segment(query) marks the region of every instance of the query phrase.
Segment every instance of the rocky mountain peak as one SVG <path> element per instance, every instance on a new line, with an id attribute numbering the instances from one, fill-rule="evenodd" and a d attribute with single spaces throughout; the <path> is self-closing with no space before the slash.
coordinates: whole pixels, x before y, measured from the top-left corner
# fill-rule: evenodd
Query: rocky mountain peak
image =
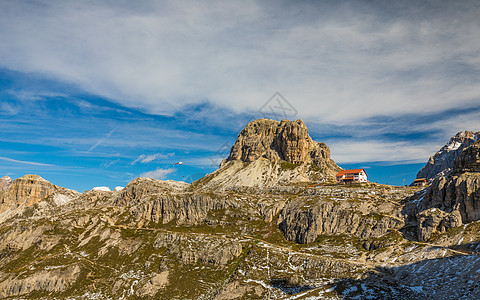
<path id="1" fill-rule="evenodd" d="M 468 147 L 464 149 L 462 153 L 458 156 L 456 158 L 453 164 L 453 173 L 474 172 L 480 172 L 480 142 L 476 142 Z"/>
<path id="2" fill-rule="evenodd" d="M 432 156 L 430 158 L 426 165 L 417 173 L 417 178 L 421 178 L 434 179 L 435 177 L 442 176 L 448 174 L 451 170 L 456 157 L 460 155 L 464 149 L 468 147 L 480 139 L 480 131 L 476 132 L 470 131 L 461 131 L 451 138 L 449 142 L 445 145 L 437 152 Z"/>
<path id="3" fill-rule="evenodd" d="M 330 150 L 326 144 L 313 141 L 309 134 L 306 126 L 301 119 L 294 121 L 284 120 L 278 121 L 267 119 L 258 119 L 248 124 L 238 137 L 232 148 L 229 156 L 223 163 L 230 161 L 237 160 L 245 162 L 253 162 L 262 157 L 272 161 L 284 160 L 289 163 L 296 164 L 304 164 L 313 163 L 321 168 L 328 168 L 339 169 L 330 157 Z"/>
<path id="4" fill-rule="evenodd" d="M 10 208 L 21 205 L 30 206 L 43 200 L 49 196 L 55 193 L 56 189 L 54 185 L 49 182 L 38 175 L 29 174 L 17 179 L 10 184 L 8 188 L 4 190 L 0 196 L 0 213 Z"/>
<path id="5" fill-rule="evenodd" d="M 434 179 L 429 187 L 425 190 L 425 194 L 417 206 L 420 212 L 417 216 L 418 224 L 418 239 L 424 241 L 429 238 L 436 232 L 443 232 L 448 229 L 460 226 L 460 225 L 480 220 L 480 142 L 477 141 L 463 150 L 455 159 L 449 176 L 441 176 Z"/>
<path id="6" fill-rule="evenodd" d="M 206 187 L 212 189 L 230 188 L 239 186 L 256 187 L 261 188 L 298 182 L 315 181 L 322 180 L 333 181 L 336 173 L 341 169 L 330 157 L 330 148 L 324 143 L 313 141 L 304 122 L 300 119 L 295 121 L 285 120 L 279 121 L 268 119 L 258 119 L 250 123 L 242 130 L 232 148 L 229 157 L 223 160 L 218 170 L 195 182 L 194 187 Z"/>

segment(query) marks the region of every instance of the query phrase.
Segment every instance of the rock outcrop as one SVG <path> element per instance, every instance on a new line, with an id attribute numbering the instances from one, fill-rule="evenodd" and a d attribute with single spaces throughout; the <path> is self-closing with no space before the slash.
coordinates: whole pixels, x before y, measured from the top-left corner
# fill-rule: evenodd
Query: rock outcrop
<path id="1" fill-rule="evenodd" d="M 205 219 L 208 213 L 212 210 L 216 210 L 223 209 L 229 206 L 229 202 L 215 197 L 200 193 L 186 193 L 177 195 L 167 194 L 159 194 L 148 196 L 142 201 L 130 209 L 137 222 L 151 222 L 165 224 L 175 220 L 176 224 L 197 224 Z"/>
<path id="2" fill-rule="evenodd" d="M 292 164 L 308 164 L 312 163 L 326 173 L 334 173 L 340 169 L 330 157 L 330 151 L 328 146 L 324 143 L 316 142 L 312 140 L 304 123 L 301 119 L 295 121 L 283 120 L 280 122 L 268 119 L 259 119 L 248 124 L 241 132 L 232 148 L 229 156 L 224 163 L 235 160 L 251 163 L 262 157 L 266 158 L 271 161 L 283 160 Z"/>
<path id="3" fill-rule="evenodd" d="M 480 172 L 480 143 L 476 142 L 471 146 L 467 148 L 463 151 L 461 155 L 456 158 L 453 164 L 453 168 L 452 172 L 455 174 L 458 174 L 466 172 Z"/>
<path id="4" fill-rule="evenodd" d="M 10 184 L 7 188 L 0 192 L 0 213 L 20 206 L 28 207 L 50 198 L 56 205 L 62 205 L 73 199 L 78 193 L 75 191 L 60 187 L 53 184 L 39 176 L 30 174 L 17 179 Z"/>
<path id="5" fill-rule="evenodd" d="M 0 178 L 0 191 L 2 191 L 9 188 L 12 182 L 12 179 L 8 176 L 3 176 L 5 177 Z"/>
<path id="6" fill-rule="evenodd" d="M 0 195 L 1 204 L 0 207 L 0 213 L 12 207 L 23 205 L 27 207 L 40 202 L 49 196 L 54 194 L 56 190 L 54 185 L 37 175 L 26 175 L 17 179 L 10 185 L 8 189 L 4 190 L 2 195 Z"/>
<path id="7" fill-rule="evenodd" d="M 237 242 L 233 242 L 225 238 L 196 236 L 173 233 L 163 234 L 163 233 L 158 236 L 153 245 L 154 249 L 167 248 L 168 252 L 174 255 L 185 264 L 195 264 L 199 263 L 208 264 L 221 267 L 224 267 L 231 261 L 242 253 L 242 245 Z"/>
<path id="8" fill-rule="evenodd" d="M 171 181 L 172 180 L 165 181 L 142 177 L 133 180 L 124 188 L 120 191 L 121 193 L 119 197 L 115 201 L 115 205 L 120 206 L 126 206 L 133 202 L 134 204 L 146 196 L 154 194 L 168 194 L 181 192 L 190 186 L 189 184 L 183 182 Z"/>
<path id="9" fill-rule="evenodd" d="M 435 231 L 442 232 L 449 228 L 451 228 L 475 221 L 480 220 L 480 143 L 475 143 L 464 150 L 454 161 L 452 174 L 447 177 L 440 177 L 435 179 L 426 191 L 425 195 L 419 203 L 418 208 L 419 214 L 417 215 L 418 223 L 418 234 L 419 240 L 427 240 Z"/>
<path id="10" fill-rule="evenodd" d="M 359 211 L 355 211 L 351 203 L 346 202 L 341 204 L 328 201 L 318 202 L 309 205 L 305 205 L 305 201 L 293 201 L 286 206 L 279 215 L 277 222 L 280 228 L 284 233 L 287 240 L 294 241 L 298 243 L 313 243 L 320 234 L 351 234 L 360 238 L 365 238 L 378 237 L 385 234 L 393 229 L 400 229 L 404 224 L 403 220 L 389 216 L 373 213 L 364 215 Z"/>
<path id="11" fill-rule="evenodd" d="M 479 140 L 480 136 L 480 132 L 465 131 L 458 133 L 444 146 L 436 153 L 430 157 L 428 163 L 417 173 L 417 178 L 425 178 L 431 180 L 440 176 L 447 175 L 451 170 L 456 157 L 460 155 L 463 150 Z"/>
<path id="12" fill-rule="evenodd" d="M 197 181 L 193 185 L 197 187 L 202 186 L 212 189 L 223 189 L 238 186 L 244 186 L 260 188 L 289 184 L 296 182 L 315 181 L 334 181 L 334 177 L 341 168 L 331 159 L 329 147 L 324 143 L 316 142 L 312 140 L 305 125 L 302 120 L 292 121 L 286 120 L 278 121 L 267 119 L 259 119 L 248 124 L 239 135 L 227 159 L 223 160 L 218 170 Z"/>
<path id="13" fill-rule="evenodd" d="M 0 296 L 3 298 L 25 295 L 34 292 L 55 292 L 59 293 L 64 291 L 70 287 L 78 278 L 80 274 L 80 266 L 75 265 L 47 271 L 41 271 L 20 279 L 19 276 L 12 276 L 4 280 L 0 284 Z"/>

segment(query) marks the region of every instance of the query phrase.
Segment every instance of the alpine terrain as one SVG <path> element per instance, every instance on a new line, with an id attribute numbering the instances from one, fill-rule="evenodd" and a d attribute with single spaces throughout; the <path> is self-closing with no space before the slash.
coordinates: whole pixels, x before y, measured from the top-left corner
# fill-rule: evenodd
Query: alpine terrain
<path id="1" fill-rule="evenodd" d="M 450 139 L 450 141 L 437 152 L 432 156 L 429 159 L 427 163 L 417 174 L 417 178 L 425 178 L 431 181 L 438 176 L 442 176 L 446 175 L 451 171 L 454 161 L 457 156 L 461 154 L 464 149 L 480 139 L 480 132 L 465 131 L 463 132 L 458 132 L 455 136 Z"/>
<path id="2" fill-rule="evenodd" d="M 329 147 L 324 143 L 313 141 L 303 121 L 278 121 L 262 119 L 249 123 L 238 137 L 229 155 L 216 171 L 193 183 L 136 178 L 123 189 L 97 189 L 81 193 L 57 186 L 36 175 L 26 175 L 13 181 L 7 177 L 0 179 L 0 298 L 7 299 L 470 299 L 480 299 L 480 142 L 474 142 L 476 134 L 468 133 L 456 137 L 464 146 L 456 146 L 450 172 L 438 176 L 439 155 L 433 157 L 428 177 L 434 179 L 428 188 L 390 186 L 371 183 L 344 185 L 335 184 L 335 174 L 341 170 L 330 157 Z"/>

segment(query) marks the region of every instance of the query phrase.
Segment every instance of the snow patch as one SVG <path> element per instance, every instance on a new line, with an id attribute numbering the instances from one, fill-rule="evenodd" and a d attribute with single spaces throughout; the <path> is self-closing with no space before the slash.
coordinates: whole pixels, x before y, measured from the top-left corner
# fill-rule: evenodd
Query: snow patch
<path id="1" fill-rule="evenodd" d="M 55 194 L 53 198 L 54 203 L 59 206 L 63 205 L 71 201 L 73 198 L 67 195 L 61 194 Z"/>
<path id="2" fill-rule="evenodd" d="M 91 190 L 94 191 L 98 191 L 109 192 L 111 191 L 109 187 L 103 186 L 99 186 L 101 187 L 95 187 Z"/>

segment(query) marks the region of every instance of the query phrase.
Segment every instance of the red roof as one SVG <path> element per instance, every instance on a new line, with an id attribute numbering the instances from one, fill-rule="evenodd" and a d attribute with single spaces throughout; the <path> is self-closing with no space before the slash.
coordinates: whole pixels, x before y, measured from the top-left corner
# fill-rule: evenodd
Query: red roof
<path id="1" fill-rule="evenodd" d="M 338 177 L 348 174 L 356 174 L 361 172 L 363 171 L 366 175 L 366 171 L 363 169 L 353 169 L 351 170 L 343 170 L 339 172 L 338 172 L 336 176 Z"/>

